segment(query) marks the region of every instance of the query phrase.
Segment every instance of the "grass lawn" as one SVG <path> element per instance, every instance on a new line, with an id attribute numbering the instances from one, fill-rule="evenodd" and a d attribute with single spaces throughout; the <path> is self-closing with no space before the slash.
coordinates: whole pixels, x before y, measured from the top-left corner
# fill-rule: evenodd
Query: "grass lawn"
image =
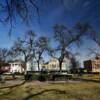
<path id="1" fill-rule="evenodd" d="M 17 87 L 4 89 L 0 89 L 0 100 L 100 100 L 100 84 L 98 83 L 94 83 L 90 82 L 86 83 L 85 82 L 81 83 L 83 82 L 73 83 L 62 83 L 56 84 L 58 83 L 53 84 L 47 83 L 34 82 L 30 82 L 28 83 L 24 83 L 26 84 Z"/>
<path id="2" fill-rule="evenodd" d="M 6 81 L 7 80 L 13 80 L 13 78 L 11 74 L 6 74 L 8 75 L 3 75 Z M 24 79 L 24 76 L 22 75 L 15 75 L 16 80 L 20 80 Z"/>
<path id="3" fill-rule="evenodd" d="M 84 75 L 80 78 L 84 79 L 95 80 L 100 81 L 100 75 L 94 75 L 90 74 L 92 75 Z"/>

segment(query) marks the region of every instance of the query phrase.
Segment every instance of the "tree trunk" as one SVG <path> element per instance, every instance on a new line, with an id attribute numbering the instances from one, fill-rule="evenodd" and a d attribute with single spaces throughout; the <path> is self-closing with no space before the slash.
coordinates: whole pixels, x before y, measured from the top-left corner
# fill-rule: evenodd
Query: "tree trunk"
<path id="1" fill-rule="evenodd" d="M 62 69 L 62 61 L 59 61 L 59 70 L 61 73 Z"/>
<path id="2" fill-rule="evenodd" d="M 27 73 L 27 63 L 25 62 L 24 74 L 26 75 Z"/>
<path id="3" fill-rule="evenodd" d="M 38 67 L 38 71 L 40 71 L 40 65 L 39 67 L 40 63 L 41 62 L 37 61 Z"/>
<path id="4" fill-rule="evenodd" d="M 27 57 L 25 53 L 24 54 L 24 64 L 25 64 L 24 68 L 25 66 L 24 71 L 25 76 L 27 73 L 27 64 L 28 60 L 27 62 Z"/>

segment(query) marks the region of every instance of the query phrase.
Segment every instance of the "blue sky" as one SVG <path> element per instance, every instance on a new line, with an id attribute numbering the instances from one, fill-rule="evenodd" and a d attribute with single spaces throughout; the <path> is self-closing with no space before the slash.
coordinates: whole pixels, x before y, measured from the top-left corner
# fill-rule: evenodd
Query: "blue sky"
<path id="1" fill-rule="evenodd" d="M 39 0 L 38 0 L 38 4 L 41 9 L 40 10 L 40 24 L 37 19 L 37 17 L 33 17 L 32 21 L 31 21 L 30 25 L 26 25 L 24 24 L 17 18 L 16 24 L 14 26 L 11 37 L 8 37 L 9 25 L 2 25 L 0 22 L 0 47 L 10 48 L 12 46 L 13 42 L 16 38 L 16 37 L 23 36 L 24 32 L 29 29 L 33 29 L 38 35 L 45 35 L 49 37 L 53 36 L 52 35 L 52 28 L 54 25 L 55 24 L 63 24 L 70 28 L 71 27 L 77 22 L 80 21 L 84 22 L 88 22 L 98 31 L 100 31 L 100 0 L 64 0 L 63 4 L 60 3 L 62 2 L 58 2 L 58 0 L 51 0 L 53 2 L 49 3 L 49 1 L 46 5 L 45 3 L 40 4 Z M 88 40 L 87 39 L 81 49 L 78 49 L 79 52 L 81 52 L 81 56 L 82 60 L 86 58 L 86 54 L 87 52 L 86 48 L 90 46 L 90 47 L 94 46 L 94 48 L 98 48 L 95 43 L 92 43 L 92 41 Z M 73 48 L 72 50 L 73 52 L 77 50 L 77 48 L 75 47 L 71 47 Z"/>

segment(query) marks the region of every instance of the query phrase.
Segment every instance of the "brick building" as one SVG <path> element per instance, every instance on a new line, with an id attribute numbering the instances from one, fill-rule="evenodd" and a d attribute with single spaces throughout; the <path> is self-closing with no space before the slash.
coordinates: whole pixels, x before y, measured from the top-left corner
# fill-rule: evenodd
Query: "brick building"
<path id="1" fill-rule="evenodd" d="M 84 67 L 87 71 L 88 72 L 96 73 L 100 73 L 100 57 L 96 57 L 96 58 L 92 60 L 88 60 L 84 61 Z"/>

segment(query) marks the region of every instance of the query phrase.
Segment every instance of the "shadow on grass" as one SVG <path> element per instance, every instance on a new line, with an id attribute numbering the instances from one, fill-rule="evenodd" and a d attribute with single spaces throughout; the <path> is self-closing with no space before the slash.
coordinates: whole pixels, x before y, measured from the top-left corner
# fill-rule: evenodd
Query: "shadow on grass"
<path id="1" fill-rule="evenodd" d="M 9 95 L 11 92 L 12 94 L 12 89 L 9 89 L 11 90 L 5 93 L 0 94 L 0 96 Z"/>
<path id="2" fill-rule="evenodd" d="M 27 81 L 23 81 L 22 83 L 10 86 L 2 87 L 0 87 L 0 90 L 5 89 L 11 89 L 9 91 L 4 93 L 0 94 L 0 96 L 8 95 L 13 92 L 13 88 L 15 88 L 25 84 L 26 82 Z"/>
<path id="3" fill-rule="evenodd" d="M 66 94 L 66 91 L 54 89 L 46 89 L 48 90 L 44 90 L 34 94 L 31 94 L 27 96 L 24 98 L 23 99 L 23 100 L 27 100 L 31 98 L 42 94 L 48 92 L 56 92 L 58 94 Z"/>
<path id="4" fill-rule="evenodd" d="M 20 86 L 26 83 L 26 81 L 23 81 L 22 83 L 10 86 L 0 87 L 0 89 L 12 88 Z"/>

